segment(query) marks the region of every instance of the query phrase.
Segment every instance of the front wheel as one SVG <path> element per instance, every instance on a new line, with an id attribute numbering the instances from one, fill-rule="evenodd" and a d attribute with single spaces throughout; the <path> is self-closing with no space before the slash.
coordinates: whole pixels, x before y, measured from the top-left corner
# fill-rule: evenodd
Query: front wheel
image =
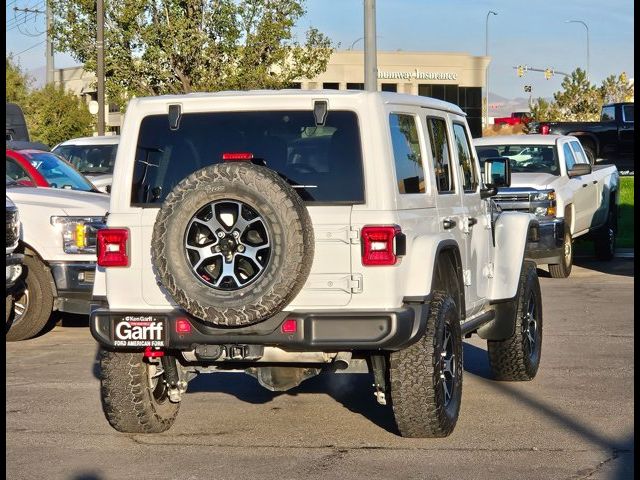
<path id="1" fill-rule="evenodd" d="M 514 319 L 514 332 L 512 336 L 504 340 L 498 341 L 488 341 L 488 350 L 490 365 L 496 380 L 524 381 L 532 380 L 537 372 L 541 357 L 542 335 L 542 304 L 540 286 L 535 263 L 525 261 L 520 279 L 516 299 L 516 313 Z"/>
<path id="2" fill-rule="evenodd" d="M 6 305 L 6 341 L 17 341 L 32 338 L 42 331 L 51 316 L 54 300 L 54 295 L 51 285 L 53 281 L 49 270 L 43 262 L 31 255 L 25 255 L 23 262 L 24 274 L 24 280 L 14 286 L 11 294 L 12 298 L 7 298 Z"/>
<path id="3" fill-rule="evenodd" d="M 436 292 L 430 306 L 429 316 L 425 334 L 419 341 L 404 349 L 390 354 L 389 371 L 391 404 L 398 429 L 402 436 L 418 438 L 448 436 L 453 430 L 457 421 L 461 402 L 463 365 L 462 360 L 462 342 L 459 313 L 453 298 L 447 294 Z"/>
<path id="4" fill-rule="evenodd" d="M 571 272 L 573 261 L 573 242 L 571 233 L 568 227 L 565 226 L 565 229 L 563 239 L 563 248 L 561 262 L 560 264 L 549 264 L 549 271 L 552 278 L 568 278 Z"/>
<path id="5" fill-rule="evenodd" d="M 103 409 L 107 419 L 113 428 L 121 432 L 130 433 L 158 433 L 168 430 L 173 424 L 178 413 L 180 403 L 170 402 L 168 389 L 160 363 L 151 363 L 140 353 L 113 352 L 101 349 L 100 353 L 101 381 L 101 397 Z"/>

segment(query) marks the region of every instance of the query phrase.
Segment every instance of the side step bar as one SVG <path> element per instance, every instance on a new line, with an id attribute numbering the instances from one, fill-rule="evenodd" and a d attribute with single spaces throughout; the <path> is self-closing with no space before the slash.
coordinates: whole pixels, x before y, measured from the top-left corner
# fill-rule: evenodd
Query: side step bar
<path id="1" fill-rule="evenodd" d="M 495 318 L 495 310 L 491 310 L 480 314 L 468 320 L 461 324 L 461 330 L 463 336 L 476 330 L 483 325 L 488 322 Z"/>

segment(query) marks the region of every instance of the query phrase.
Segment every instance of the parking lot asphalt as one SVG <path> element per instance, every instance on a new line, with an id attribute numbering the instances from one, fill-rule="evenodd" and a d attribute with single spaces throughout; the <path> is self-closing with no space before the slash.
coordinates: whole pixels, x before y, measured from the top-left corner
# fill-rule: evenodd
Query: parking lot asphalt
<path id="1" fill-rule="evenodd" d="M 475 336 L 465 341 L 463 400 L 455 433 L 445 439 L 403 439 L 395 433 L 390 412 L 375 402 L 370 377 L 364 374 L 320 375 L 289 392 L 278 394 L 266 391 L 249 375 L 230 373 L 202 375 L 191 382 L 175 424 L 167 433 L 150 435 L 126 435 L 111 429 L 101 412 L 95 344 L 84 321 L 75 321 L 75 326 L 59 326 L 37 339 L 7 344 L 6 367 L 6 479 L 110 480 L 115 479 L 362 479 L 633 479 L 634 447 L 633 342 L 633 259 L 616 259 L 608 264 L 579 258 L 569 279 L 553 279 L 540 269 L 544 318 L 542 358 L 538 375 L 532 382 L 512 383 L 491 380 L 485 342 Z"/>

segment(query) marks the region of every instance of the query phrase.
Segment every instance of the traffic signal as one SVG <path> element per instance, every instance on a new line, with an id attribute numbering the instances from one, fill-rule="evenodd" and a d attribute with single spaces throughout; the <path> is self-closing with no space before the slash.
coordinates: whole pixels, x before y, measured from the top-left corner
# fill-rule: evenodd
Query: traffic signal
<path id="1" fill-rule="evenodd" d="M 544 72 L 545 79 L 549 80 L 553 75 L 553 70 L 549 68 L 546 68 Z"/>
<path id="2" fill-rule="evenodd" d="M 520 78 L 521 77 L 524 75 L 524 67 L 520 65 L 517 68 L 517 74 Z"/>

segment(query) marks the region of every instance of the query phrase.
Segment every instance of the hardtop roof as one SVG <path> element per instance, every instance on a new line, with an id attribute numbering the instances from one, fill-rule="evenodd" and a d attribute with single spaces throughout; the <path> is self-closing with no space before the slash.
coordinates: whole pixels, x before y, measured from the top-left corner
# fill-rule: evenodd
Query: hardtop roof
<path id="1" fill-rule="evenodd" d="M 281 90 L 260 90 L 238 91 L 203 92 L 175 95 L 165 95 L 150 97 L 137 97 L 134 101 L 140 104 L 160 102 L 182 102 L 189 99 L 196 99 L 200 100 L 233 97 L 240 97 L 244 98 L 272 96 L 281 97 L 302 97 L 319 98 L 373 96 L 378 96 L 383 103 L 390 104 L 410 105 L 441 110 L 463 116 L 467 116 L 457 105 L 437 99 L 422 96 L 389 92 L 369 92 L 358 90 L 313 90 L 283 89 Z"/>

